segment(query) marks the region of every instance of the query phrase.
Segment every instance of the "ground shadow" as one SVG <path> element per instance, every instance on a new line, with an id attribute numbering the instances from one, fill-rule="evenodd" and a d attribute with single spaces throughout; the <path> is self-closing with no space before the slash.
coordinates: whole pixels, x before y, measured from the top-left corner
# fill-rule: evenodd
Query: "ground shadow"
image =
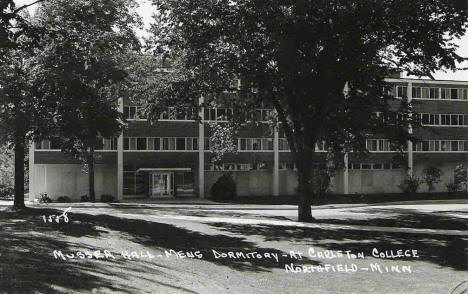
<path id="1" fill-rule="evenodd" d="M 284 269 L 284 265 L 292 262 L 301 263 L 284 256 L 285 252 L 272 248 L 260 248 L 254 243 L 245 241 L 243 237 L 233 237 L 222 234 L 211 235 L 192 231 L 172 225 L 136 219 L 126 219 L 108 215 L 92 215 L 81 213 L 69 214 L 70 223 L 45 223 L 41 215 L 60 214 L 60 210 L 39 208 L 41 209 L 28 209 L 22 212 L 0 210 L 0 289 L 8 293 L 48 293 L 73 292 L 91 292 L 95 288 L 105 288 L 115 291 L 131 293 L 137 292 L 127 285 L 116 283 L 111 277 L 117 274 L 111 268 L 126 268 L 127 261 L 123 258 L 109 261 L 103 260 L 82 261 L 77 259 L 64 261 L 54 258 L 52 250 L 61 250 L 65 253 L 80 250 L 101 250 L 114 248 L 91 248 L 67 241 L 67 237 L 106 237 L 107 229 L 119 232 L 119 237 L 138 243 L 150 249 L 171 249 L 184 252 L 200 250 L 203 254 L 203 260 L 241 271 L 265 272 L 275 268 Z M 272 259 L 215 259 L 211 249 L 221 252 L 235 251 L 265 253 L 274 253 L 280 256 L 279 263 Z M 153 267 L 140 266 L 135 271 L 158 274 Z M 158 282 L 165 286 L 190 292 L 188 289 L 184 289 Z M 123 272 L 117 277 L 124 281 L 128 278 Z M 302 260 L 308 264 L 320 264 L 311 260 Z M 141 279 L 137 272 L 131 274 Z"/>
<path id="2" fill-rule="evenodd" d="M 288 226 L 262 225 L 242 225 L 222 223 L 208 223 L 208 224 L 221 230 L 246 236 L 253 235 L 262 236 L 265 241 L 288 241 L 294 243 L 299 243 L 304 245 L 324 247 L 330 250 L 350 250 L 354 252 L 364 252 L 366 256 L 371 256 L 372 249 L 376 248 L 381 252 L 388 250 L 411 249 L 419 250 L 420 259 L 408 259 L 408 261 L 423 260 L 442 266 L 452 268 L 456 270 L 468 270 L 468 237 L 462 236 L 440 235 L 428 233 L 427 234 L 411 233 L 396 233 L 347 229 L 329 229 L 296 227 Z"/>
<path id="3" fill-rule="evenodd" d="M 468 230 L 468 220 L 465 218 L 451 216 L 451 214 L 466 214 L 467 212 L 444 211 L 442 212 L 423 212 L 410 209 L 386 208 L 373 208 L 370 210 L 350 210 L 350 213 L 362 213 L 373 216 L 371 218 L 363 220 L 355 219 L 336 219 L 332 218 L 318 219 L 317 223 L 319 223 L 353 225 L 362 225 L 384 227 L 396 227 L 424 229 L 455 230 Z"/>

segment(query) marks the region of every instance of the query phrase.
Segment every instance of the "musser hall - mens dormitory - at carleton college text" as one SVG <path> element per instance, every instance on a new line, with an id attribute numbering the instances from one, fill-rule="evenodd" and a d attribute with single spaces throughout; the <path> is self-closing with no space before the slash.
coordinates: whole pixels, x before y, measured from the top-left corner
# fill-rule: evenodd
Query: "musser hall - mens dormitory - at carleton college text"
<path id="1" fill-rule="evenodd" d="M 224 172 L 231 171 L 237 186 L 237 196 L 294 195 L 296 191 L 297 179 L 292 156 L 282 130 L 272 132 L 261 126 L 247 127 L 238 133 L 238 153 L 227 156 L 221 166 L 214 167 L 211 163 L 210 140 L 210 123 L 222 120 L 233 109 L 225 108 L 206 108 L 201 111 L 202 123 L 168 112 L 152 125 L 146 120 L 138 117 L 138 107 L 121 98 L 120 107 L 129 125 L 118 139 L 103 139 L 103 148 L 97 152 L 95 171 L 95 195 L 109 194 L 115 196 L 117 200 L 138 197 L 153 199 L 180 196 L 208 197 L 210 188 Z M 344 157 L 348 168 L 334 173 L 331 183 L 332 193 L 350 194 L 401 193 L 399 186 L 409 171 L 419 177 L 427 165 L 435 165 L 443 171 L 441 181 L 435 187 L 436 192 L 447 191 L 446 184 L 453 179 L 454 170 L 457 165 L 468 162 L 468 82 L 409 79 L 399 76 L 386 79 L 393 87 L 393 95 L 396 100 L 405 97 L 412 102 L 415 111 L 420 114 L 422 127 L 414 129 L 414 135 L 419 139 L 417 143 L 410 143 L 402 161 L 395 163 L 395 151 L 391 150 L 389 141 L 384 139 L 367 139 L 368 157 L 358 158 L 351 153 Z M 62 153 L 50 140 L 31 144 L 29 152 L 30 201 L 43 192 L 53 199 L 66 195 L 74 200 L 79 200 L 81 195 L 86 195 L 88 190 L 88 178 L 79 162 L 72 157 Z M 269 109 L 258 109 L 259 117 L 267 117 Z M 325 152 L 318 145 L 317 152 Z"/>

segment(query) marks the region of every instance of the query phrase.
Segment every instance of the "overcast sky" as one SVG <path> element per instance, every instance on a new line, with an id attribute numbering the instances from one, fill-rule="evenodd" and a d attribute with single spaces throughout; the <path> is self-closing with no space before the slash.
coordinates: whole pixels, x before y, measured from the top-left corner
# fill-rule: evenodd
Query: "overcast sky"
<path id="1" fill-rule="evenodd" d="M 151 20 L 154 9 L 151 4 L 150 0 L 137 0 L 140 4 L 138 12 L 142 17 L 147 28 Z M 436 79 L 447 80 L 461 80 L 468 81 L 468 71 L 458 71 L 456 72 L 448 72 L 446 73 L 442 72 L 438 72 L 434 75 Z M 462 56 L 468 57 L 468 35 L 456 42 L 460 47 L 458 51 L 458 54 Z M 30 3 L 34 0 L 15 0 L 17 6 Z M 139 35 L 144 35 L 144 32 L 139 32 Z M 468 64 L 464 67 L 468 67 Z"/>

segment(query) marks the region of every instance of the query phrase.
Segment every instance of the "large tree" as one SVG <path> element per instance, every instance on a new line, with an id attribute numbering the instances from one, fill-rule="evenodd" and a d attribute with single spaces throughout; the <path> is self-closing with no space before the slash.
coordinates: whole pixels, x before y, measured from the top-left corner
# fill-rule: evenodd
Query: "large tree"
<path id="1" fill-rule="evenodd" d="M 42 120 L 44 109 L 40 107 L 41 103 L 36 95 L 33 81 L 34 73 L 34 52 L 38 47 L 42 31 L 33 24 L 26 8 L 45 0 L 35 1 L 19 7 L 15 6 L 14 1 L 5 0 L 0 3 L 0 140 L 13 147 L 15 158 L 15 173 L 14 180 L 15 192 L 14 207 L 19 208 L 24 208 L 24 175 L 25 151 L 28 140 L 35 136 L 39 136 L 43 126 Z"/>
<path id="2" fill-rule="evenodd" d="M 36 15 L 37 24 L 45 29 L 45 35 L 41 41 L 43 48 L 38 54 L 38 75 L 43 82 L 37 87 L 43 97 L 52 97 L 56 103 L 51 119 L 54 123 L 52 135 L 64 152 L 71 153 L 86 164 L 89 177 L 89 198 L 95 201 L 94 178 L 95 149 L 102 146 L 101 138 L 118 137 L 123 125 L 118 108 L 118 93 L 122 82 L 125 82 L 127 74 L 123 64 L 118 61 L 130 50 L 139 50 L 139 41 L 135 34 L 135 28 L 141 25 L 140 19 L 133 9 L 138 5 L 132 0 L 114 0 L 84 1 L 51 0 L 43 3 Z"/>
<path id="3" fill-rule="evenodd" d="M 174 70 L 160 78 L 151 101 L 157 118 L 157 105 L 167 101 L 179 101 L 183 104 L 197 106 L 198 97 L 218 97 L 227 90 L 232 90 L 232 78 L 242 80 L 236 95 L 231 95 L 224 101 L 242 109 L 240 115 L 260 104 L 271 105 L 276 110 L 277 118 L 286 136 L 298 170 L 298 190 L 300 201 L 298 212 L 300 221 L 311 221 L 312 169 L 316 160 L 315 145 L 321 142 L 337 159 L 347 151 L 365 151 L 365 139 L 382 133 L 402 148 L 409 137 L 405 129 L 412 116 L 407 104 L 391 107 L 389 91 L 384 79 L 395 70 L 403 70 L 415 75 L 428 76 L 442 68 L 453 70 L 465 59 L 458 55 L 453 40 L 464 35 L 467 29 L 468 11 L 465 0 L 449 1 L 441 0 L 243 0 L 152 0 L 158 11 L 152 29 L 154 38 L 151 44 L 155 54 L 174 60 Z M 375 114 L 377 112 L 388 113 L 397 118 L 383 124 Z"/>

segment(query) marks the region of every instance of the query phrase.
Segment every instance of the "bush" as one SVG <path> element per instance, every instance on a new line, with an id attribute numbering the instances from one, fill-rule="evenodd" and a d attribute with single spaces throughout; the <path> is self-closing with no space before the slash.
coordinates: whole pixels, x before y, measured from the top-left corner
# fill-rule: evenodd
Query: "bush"
<path id="1" fill-rule="evenodd" d="M 88 196 L 86 195 L 82 195 L 80 201 L 83 202 L 89 202 L 90 200 Z"/>
<path id="2" fill-rule="evenodd" d="M 0 198 L 8 198 L 13 197 L 14 193 L 14 189 L 10 187 L 4 186 L 0 186 Z"/>
<path id="3" fill-rule="evenodd" d="M 454 193 L 458 191 L 459 190 L 459 186 L 458 185 L 454 180 L 451 180 L 446 184 L 447 190 L 449 193 Z"/>
<path id="4" fill-rule="evenodd" d="M 232 177 L 231 173 L 227 173 L 227 174 L 222 175 L 217 181 L 211 188 L 210 191 L 211 197 L 215 200 L 231 200 L 235 199 L 237 193 L 236 192 L 236 184 L 233 178 Z"/>
<path id="5" fill-rule="evenodd" d="M 71 199 L 67 196 L 61 196 L 57 198 L 57 202 L 60 203 L 70 203 L 71 201 Z"/>
<path id="6" fill-rule="evenodd" d="M 438 167 L 432 166 L 428 166 L 424 168 L 423 173 L 423 179 L 426 184 L 428 187 L 428 191 L 430 192 L 434 190 L 435 189 L 434 185 L 440 182 L 440 177 L 441 179 L 442 172 Z"/>
<path id="7" fill-rule="evenodd" d="M 114 202 L 114 198 L 115 199 L 112 195 L 104 194 L 102 195 L 101 196 L 101 202 Z"/>
<path id="8" fill-rule="evenodd" d="M 467 191 L 468 187 L 468 177 L 467 168 L 465 164 L 460 164 L 455 167 L 454 174 L 454 183 L 455 183 L 457 187 L 457 191 Z"/>
<path id="9" fill-rule="evenodd" d="M 399 187 L 405 195 L 406 194 L 413 194 L 417 192 L 419 188 L 420 184 L 420 180 L 418 177 L 414 176 L 410 176 L 408 175 L 404 180 L 399 186 Z"/>

